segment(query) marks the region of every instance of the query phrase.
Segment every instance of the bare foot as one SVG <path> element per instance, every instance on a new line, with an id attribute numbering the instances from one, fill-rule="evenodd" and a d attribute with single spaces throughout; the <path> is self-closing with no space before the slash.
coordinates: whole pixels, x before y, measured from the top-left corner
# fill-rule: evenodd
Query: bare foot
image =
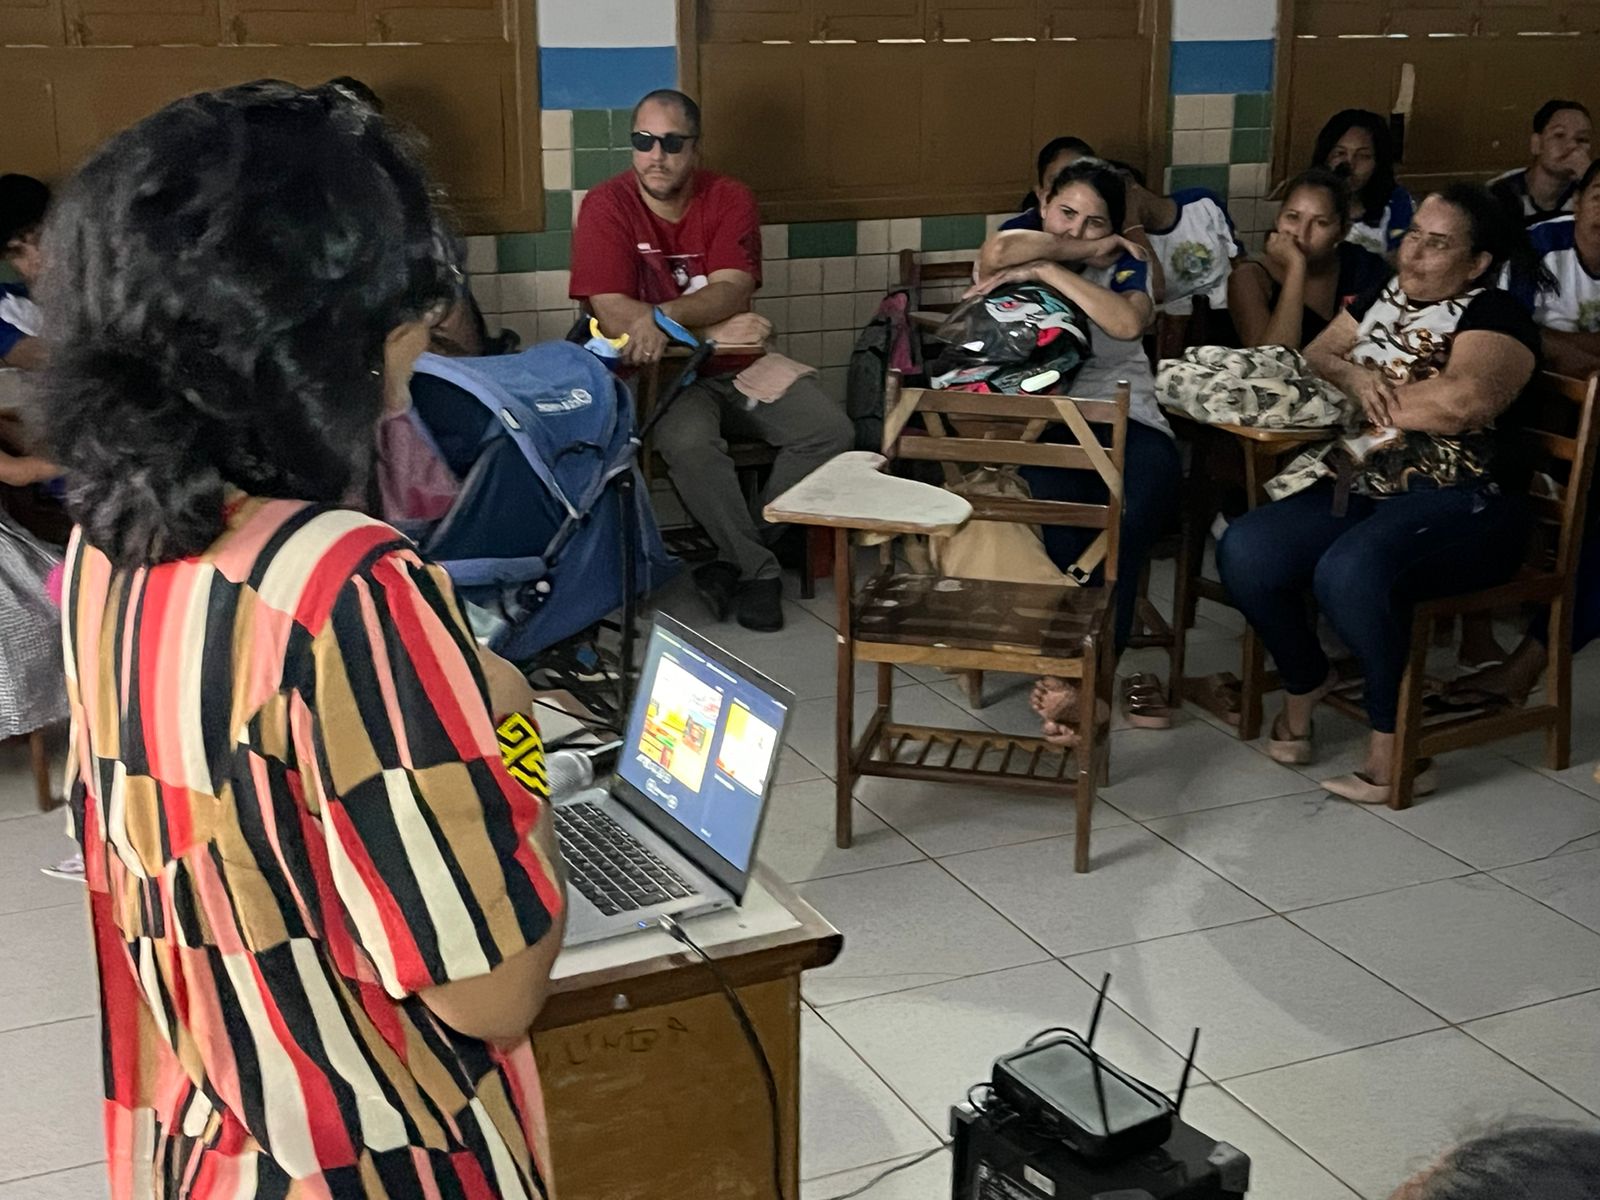
<path id="1" fill-rule="evenodd" d="M 1052 713 L 1060 707 L 1065 695 L 1076 695 L 1075 686 L 1067 681 L 1056 676 L 1042 676 L 1035 685 L 1030 696 L 1030 706 L 1042 718 L 1048 719 Z"/>
<path id="2" fill-rule="evenodd" d="M 1460 700 L 1504 700 L 1516 705 L 1524 703 L 1547 663 L 1548 654 L 1544 646 L 1532 638 L 1526 638 L 1503 663 L 1459 678 L 1450 685 L 1448 692 L 1451 697 Z"/>

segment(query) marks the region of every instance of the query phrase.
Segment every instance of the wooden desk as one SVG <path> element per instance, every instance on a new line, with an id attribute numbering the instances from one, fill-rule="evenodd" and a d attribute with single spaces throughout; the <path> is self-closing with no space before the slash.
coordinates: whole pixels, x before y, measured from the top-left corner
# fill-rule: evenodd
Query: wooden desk
<path id="1" fill-rule="evenodd" d="M 550 1128 L 553 1173 L 559 1200 L 772 1200 L 772 1129 L 765 1086 L 759 1065 L 713 972 L 667 934 L 650 931 L 567 950 L 557 960 L 550 997 L 533 1033 Z M 711 955 L 742 999 L 773 1067 L 779 1094 L 782 1179 L 786 1200 L 799 1197 L 800 974 L 836 959 L 843 937 L 792 891 L 769 876 L 753 881 L 744 908 L 685 922 L 686 931 Z"/>
<path id="2" fill-rule="evenodd" d="M 1264 485 L 1281 467 L 1285 459 L 1309 445 L 1335 438 L 1339 431 L 1326 429 L 1276 429 L 1200 422 L 1175 409 L 1165 410 L 1177 435 L 1193 447 L 1189 489 L 1183 512 L 1178 571 L 1187 576 L 1187 586 L 1175 585 L 1175 596 L 1184 598 L 1183 608 L 1202 598 L 1232 607 L 1232 602 L 1220 581 L 1206 578 L 1202 571 L 1204 539 L 1221 506 L 1221 494 L 1229 485 L 1243 487 L 1247 511 L 1269 501 Z M 1265 651 L 1256 633 L 1247 625 L 1240 637 L 1238 735 L 1241 740 L 1253 740 L 1260 735 L 1263 718 L 1263 695 L 1277 684 L 1274 675 L 1265 671 Z M 1229 722 L 1232 717 L 1204 678 L 1185 676 L 1182 681 L 1182 696 Z M 1192 620 L 1191 612 L 1175 612 L 1176 621 L 1185 626 Z"/>

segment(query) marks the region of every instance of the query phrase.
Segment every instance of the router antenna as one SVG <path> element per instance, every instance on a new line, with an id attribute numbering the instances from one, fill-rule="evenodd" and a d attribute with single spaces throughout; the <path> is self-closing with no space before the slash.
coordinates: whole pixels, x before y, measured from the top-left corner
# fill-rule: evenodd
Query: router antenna
<path id="1" fill-rule="evenodd" d="M 1180 1111 L 1187 1089 L 1195 1060 L 1200 1033 L 1200 1029 L 1196 1027 L 1193 1032 L 1190 1048 L 1184 1066 L 1178 1091 L 1175 1099 L 1174 1112 Z"/>
<path id="2" fill-rule="evenodd" d="M 1108 971 L 1104 976 L 1098 992 L 1087 1034 L 1086 1042 L 1092 1046 L 1095 1039 L 1098 1025 L 1101 1017 L 1109 986 L 1111 976 Z"/>
<path id="3" fill-rule="evenodd" d="M 1099 1056 L 1092 1046 L 1088 1047 L 1091 1060 L 1093 1080 L 1095 1087 L 1103 1133 L 1108 1137 L 1111 1133 Z"/>

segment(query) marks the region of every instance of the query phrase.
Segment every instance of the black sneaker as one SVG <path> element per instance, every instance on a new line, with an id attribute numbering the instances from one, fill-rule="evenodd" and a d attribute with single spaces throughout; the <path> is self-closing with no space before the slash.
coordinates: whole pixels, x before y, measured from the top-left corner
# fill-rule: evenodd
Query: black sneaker
<path id="1" fill-rule="evenodd" d="M 741 584 L 738 590 L 736 619 L 741 626 L 757 631 L 770 632 L 781 630 L 784 624 L 782 605 L 782 583 L 778 578 L 752 580 Z"/>
<path id="2" fill-rule="evenodd" d="M 715 621 L 721 622 L 726 620 L 733 608 L 735 598 L 739 590 L 739 572 L 737 567 L 726 562 L 714 561 L 695 568 L 693 578 L 696 589 L 709 608 Z"/>

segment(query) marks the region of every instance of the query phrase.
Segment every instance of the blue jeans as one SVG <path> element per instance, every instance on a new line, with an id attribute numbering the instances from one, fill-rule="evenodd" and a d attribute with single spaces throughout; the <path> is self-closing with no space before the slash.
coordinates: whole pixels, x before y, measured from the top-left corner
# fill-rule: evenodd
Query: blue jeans
<path id="1" fill-rule="evenodd" d="M 1331 668 L 1304 600 L 1308 589 L 1361 666 L 1365 678 L 1364 701 L 1373 732 L 1394 732 L 1399 688 L 1409 648 L 1411 607 L 1418 601 L 1474 591 L 1506 581 L 1522 563 L 1527 526 L 1525 506 L 1492 488 L 1447 488 L 1380 499 L 1351 495 L 1345 517 L 1332 515 L 1332 483 L 1324 482 L 1296 495 L 1251 511 L 1231 524 L 1217 547 L 1217 564 L 1223 584 L 1275 660 L 1288 693 L 1306 695 L 1324 683 Z"/>
<path id="2" fill-rule="evenodd" d="M 1124 494 L 1118 558 L 1114 642 L 1115 652 L 1120 655 L 1129 641 L 1136 607 L 1138 581 L 1156 541 L 1176 523 L 1182 479 L 1181 459 L 1173 436 L 1133 420 L 1128 421 L 1124 465 Z M 1106 503 L 1107 490 L 1095 472 L 1046 467 L 1023 467 L 1020 472 L 1035 499 L 1096 504 Z M 1055 565 L 1065 572 L 1098 535 L 1097 530 L 1068 526 L 1043 526 L 1044 547 Z M 1053 426 L 1041 441 L 1070 441 L 1064 427 Z"/>

